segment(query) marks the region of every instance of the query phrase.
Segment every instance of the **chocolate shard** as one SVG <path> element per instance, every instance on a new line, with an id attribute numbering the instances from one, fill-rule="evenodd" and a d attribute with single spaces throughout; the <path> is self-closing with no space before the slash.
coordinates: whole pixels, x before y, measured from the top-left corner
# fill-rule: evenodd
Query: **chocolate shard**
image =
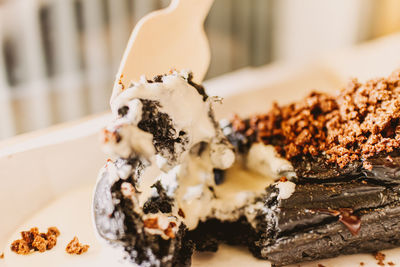
<path id="1" fill-rule="evenodd" d="M 391 248 L 400 245 L 400 222 L 396 218 L 400 213 L 399 196 L 400 186 L 392 186 L 388 187 L 362 181 L 345 182 L 321 184 L 298 184 L 292 196 L 286 199 L 278 199 L 279 191 L 274 185 L 269 188 L 263 201 L 267 204 L 268 208 L 261 212 L 257 218 L 257 232 L 261 233 L 253 248 L 255 256 L 269 260 L 277 266 L 338 256 L 342 254 L 349 254 L 376 251 L 377 247 L 381 249 Z"/>

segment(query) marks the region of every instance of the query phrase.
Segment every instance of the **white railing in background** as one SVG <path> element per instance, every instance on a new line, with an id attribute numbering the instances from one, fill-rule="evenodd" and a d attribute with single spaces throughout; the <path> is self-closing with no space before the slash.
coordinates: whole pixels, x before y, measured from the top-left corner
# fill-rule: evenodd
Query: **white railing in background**
<path id="1" fill-rule="evenodd" d="M 0 139 L 6 137 L 47 126 L 59 122 L 75 119 L 87 114 L 107 110 L 113 80 L 131 30 L 139 18 L 152 10 L 167 6 L 169 0 L 2 0 L 0 4 Z M 246 66 L 258 66 L 269 62 L 275 58 L 295 58 L 299 55 L 308 56 L 318 51 L 322 51 L 338 46 L 345 46 L 364 39 L 353 35 L 360 31 L 367 32 L 371 24 L 359 18 L 365 17 L 369 13 L 359 11 L 372 6 L 372 0 L 303 0 L 292 6 L 291 0 L 216 0 L 206 23 L 206 28 L 210 41 L 212 60 L 208 78 Z M 312 18 L 322 20 L 324 27 L 329 29 L 329 39 L 312 35 L 324 33 L 309 31 L 317 22 Z M 330 16 L 311 16 L 307 23 L 305 12 L 324 12 Z M 329 9 L 335 12 L 329 13 L 321 2 L 329 1 Z M 313 44 L 311 48 L 307 45 L 306 38 L 312 39 Z"/>
<path id="2" fill-rule="evenodd" d="M 5 63 L 4 54 L 0 52 L 0 138 L 3 137 L 15 135 L 14 115 L 12 112 L 10 97 L 10 93 L 8 89 L 8 85 L 6 76 L 6 72 L 7 72 Z M 0 23 L 0 51 L 3 51 L 3 44 L 1 41 L 3 36 L 4 30 L 3 24 Z M 0 10 L 0 17 L 3 17 L 4 10 Z"/>

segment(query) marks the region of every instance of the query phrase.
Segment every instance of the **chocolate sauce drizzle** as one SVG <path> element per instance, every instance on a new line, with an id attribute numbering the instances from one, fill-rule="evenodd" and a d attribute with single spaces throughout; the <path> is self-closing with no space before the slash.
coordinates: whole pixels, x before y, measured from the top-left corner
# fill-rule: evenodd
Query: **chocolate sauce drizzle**
<path id="1" fill-rule="evenodd" d="M 331 215 L 339 217 L 339 221 L 348 228 L 352 235 L 357 235 L 361 228 L 361 219 L 357 216 L 353 214 L 354 210 L 350 208 L 340 208 L 339 210 L 325 209 L 319 209 L 313 211 L 318 212 L 319 212 L 331 214 Z"/>

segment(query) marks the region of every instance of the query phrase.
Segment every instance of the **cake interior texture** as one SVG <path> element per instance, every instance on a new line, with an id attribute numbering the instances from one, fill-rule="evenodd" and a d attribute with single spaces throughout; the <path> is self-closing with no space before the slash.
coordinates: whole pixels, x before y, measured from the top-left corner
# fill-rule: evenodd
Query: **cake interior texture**
<path id="1" fill-rule="evenodd" d="M 354 253 L 370 252 L 400 246 L 399 198 L 400 180 L 400 130 L 399 126 L 400 108 L 400 71 L 394 72 L 387 78 L 374 79 L 363 83 L 353 80 L 335 95 L 313 92 L 300 101 L 284 106 L 275 105 L 264 114 L 216 122 L 212 106 L 220 104 L 221 99 L 208 96 L 202 86 L 194 83 L 192 73 L 175 71 L 149 80 L 143 77 L 139 82 L 116 88 L 111 103 L 114 119 L 103 132 L 104 149 L 112 157 L 100 172 L 94 198 L 94 215 L 97 233 L 111 245 L 122 251 L 124 259 L 140 266 L 190 266 L 193 251 L 216 251 L 220 243 L 246 246 L 255 257 L 265 259 L 278 266 Z"/>

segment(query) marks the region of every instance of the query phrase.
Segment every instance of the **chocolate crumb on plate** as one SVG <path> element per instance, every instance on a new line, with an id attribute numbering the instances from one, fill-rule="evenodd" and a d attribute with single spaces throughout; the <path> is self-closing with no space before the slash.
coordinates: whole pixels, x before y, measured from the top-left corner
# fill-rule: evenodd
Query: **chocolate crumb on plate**
<path id="1" fill-rule="evenodd" d="M 326 267 L 322 264 L 318 264 L 318 267 Z"/>
<path id="2" fill-rule="evenodd" d="M 21 255 L 25 255 L 29 254 L 34 251 L 38 251 L 42 253 L 53 248 L 57 242 L 57 238 L 60 234 L 60 231 L 55 227 L 49 227 L 47 233 L 40 233 L 38 227 L 34 227 L 27 231 L 23 231 L 19 234 L 21 234 L 21 239 L 15 240 L 11 245 L 10 249 L 14 252 Z"/>
<path id="3" fill-rule="evenodd" d="M 42 237 L 43 236 L 37 235 L 32 243 L 32 247 L 34 247 L 34 249 L 42 253 L 46 251 L 47 249 L 47 240 Z"/>
<path id="4" fill-rule="evenodd" d="M 389 260 L 388 265 L 393 266 L 395 265 L 395 263 L 391 261 L 390 262 Z"/>
<path id="5" fill-rule="evenodd" d="M 364 262 L 360 262 L 360 266 L 364 266 L 366 264 Z"/>
<path id="6" fill-rule="evenodd" d="M 377 264 L 383 266 L 386 264 L 383 261 L 385 260 L 386 256 L 384 253 L 380 252 L 376 252 L 374 255 L 375 259 L 378 261 Z"/>
<path id="7" fill-rule="evenodd" d="M 58 228 L 56 227 L 49 227 L 48 229 L 47 236 L 49 236 L 53 235 L 57 237 L 60 235 L 60 232 Z"/>
<path id="8" fill-rule="evenodd" d="M 67 246 L 66 248 L 66 252 L 69 254 L 74 254 L 79 255 L 85 253 L 89 249 L 89 245 L 84 245 L 80 243 L 79 244 L 79 239 L 75 236 L 70 242 Z"/>
<path id="9" fill-rule="evenodd" d="M 11 245 L 11 251 L 15 252 L 16 253 L 21 255 L 25 255 L 29 254 L 31 250 L 28 244 L 25 240 L 21 239 L 17 240 L 15 240 Z"/>
<path id="10" fill-rule="evenodd" d="M 4 253 L 1 253 L 0 255 L 0 259 L 4 259 Z"/>

